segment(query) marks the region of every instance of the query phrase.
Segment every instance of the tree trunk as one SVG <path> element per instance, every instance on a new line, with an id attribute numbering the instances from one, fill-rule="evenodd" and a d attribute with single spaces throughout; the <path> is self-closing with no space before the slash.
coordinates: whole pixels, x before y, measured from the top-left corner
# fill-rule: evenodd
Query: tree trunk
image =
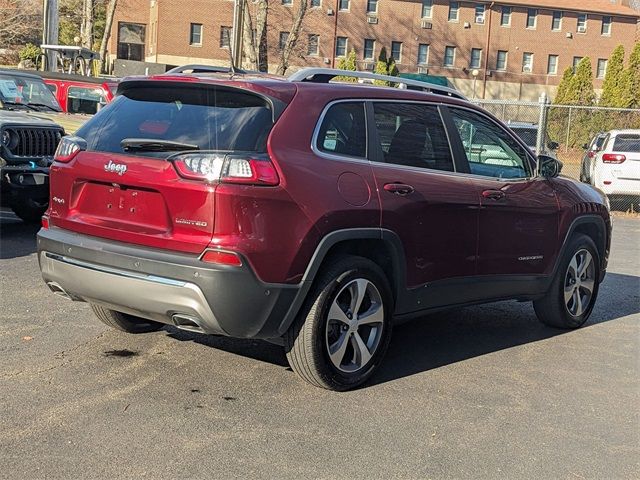
<path id="1" fill-rule="evenodd" d="M 83 0 L 82 24 L 81 25 L 81 38 L 82 46 L 90 50 L 92 49 L 93 45 L 94 6 L 93 1 L 95 0 Z"/>
<path id="2" fill-rule="evenodd" d="M 268 10 L 268 0 L 259 0 L 258 3 L 256 17 L 256 32 L 254 40 L 256 47 L 255 47 L 257 54 L 257 70 L 261 72 L 268 72 L 267 28 Z"/>
<path id="3" fill-rule="evenodd" d="M 307 10 L 307 0 L 301 0 L 290 32 L 284 47 L 281 52 L 280 61 L 275 74 L 284 75 L 289 66 L 289 59 L 297 44 L 305 14 Z"/>
<path id="4" fill-rule="evenodd" d="M 102 40 L 100 51 L 100 73 L 107 73 L 106 71 L 107 61 L 106 63 L 107 49 L 107 45 L 110 38 L 113 21 L 118 0 L 110 0 L 107 6 L 106 15 L 105 27 L 103 35 Z"/>
<path id="5" fill-rule="evenodd" d="M 243 51 L 246 56 L 246 61 L 249 65 L 249 69 L 258 70 L 257 63 L 256 40 L 254 36 L 253 22 L 251 17 L 251 13 L 249 9 L 249 2 L 245 0 L 244 5 L 245 13 L 244 11 L 243 34 Z"/>

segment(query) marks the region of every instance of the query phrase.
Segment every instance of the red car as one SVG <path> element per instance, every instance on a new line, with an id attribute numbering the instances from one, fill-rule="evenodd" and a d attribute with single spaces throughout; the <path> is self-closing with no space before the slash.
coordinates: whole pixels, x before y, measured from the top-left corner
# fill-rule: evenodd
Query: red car
<path id="1" fill-rule="evenodd" d="M 364 383 L 381 363 L 394 323 L 444 308 L 510 299 L 532 302 L 540 321 L 559 328 L 578 328 L 589 318 L 606 268 L 612 234 L 607 199 L 594 188 L 558 175 L 562 164 L 550 157 L 535 157 L 525 143 L 499 121 L 452 90 L 404 79 L 405 89 L 327 83 L 345 71 L 312 68 L 285 79 L 256 75 L 178 74 L 126 79 L 119 85 L 118 96 L 71 137 L 64 137 L 51 170 L 51 203 L 38 236 L 39 260 L 44 280 L 53 291 L 70 299 L 89 302 L 98 318 L 111 327 L 131 333 L 154 331 L 167 324 L 192 332 L 269 340 L 284 345 L 291 367 L 308 383 L 342 391 Z"/>
<path id="2" fill-rule="evenodd" d="M 118 84 L 118 80 L 112 79 L 97 78 L 78 75 L 65 74 L 48 72 L 36 72 L 42 76 L 45 83 L 54 95 L 63 111 L 67 113 L 75 113 L 92 115 L 105 105 L 113 100 Z"/>

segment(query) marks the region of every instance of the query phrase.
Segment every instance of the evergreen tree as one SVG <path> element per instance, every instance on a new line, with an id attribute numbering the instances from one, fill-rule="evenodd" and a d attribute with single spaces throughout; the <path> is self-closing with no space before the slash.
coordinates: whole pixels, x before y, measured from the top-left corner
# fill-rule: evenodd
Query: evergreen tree
<path id="1" fill-rule="evenodd" d="M 621 87 L 621 106 L 627 108 L 640 108 L 640 42 L 636 42 L 629 59 L 629 65 L 622 76 Z"/>
<path id="2" fill-rule="evenodd" d="M 564 71 L 562 79 L 558 87 L 555 98 L 553 103 L 557 105 L 561 105 L 566 104 L 567 96 L 572 79 L 574 75 L 573 68 L 569 67 Z"/>
<path id="3" fill-rule="evenodd" d="M 337 68 L 341 70 L 353 71 L 357 71 L 356 56 L 355 48 L 354 50 L 353 47 L 347 56 L 339 59 Z M 347 76 L 336 77 L 336 80 L 344 82 L 355 82 L 358 80 L 356 78 Z"/>
<path id="4" fill-rule="evenodd" d="M 569 83 L 569 87 L 566 93 L 566 103 L 570 105 L 591 106 L 595 104 L 595 93 L 593 85 L 593 73 L 590 57 L 584 57 L 578 64 L 576 71 Z"/>
<path id="5" fill-rule="evenodd" d="M 622 85 L 624 70 L 624 56 L 625 54 L 623 45 L 618 45 L 613 51 L 609 59 L 603 85 L 603 89 L 599 104 L 600 106 L 609 107 L 621 107 L 622 97 Z"/>

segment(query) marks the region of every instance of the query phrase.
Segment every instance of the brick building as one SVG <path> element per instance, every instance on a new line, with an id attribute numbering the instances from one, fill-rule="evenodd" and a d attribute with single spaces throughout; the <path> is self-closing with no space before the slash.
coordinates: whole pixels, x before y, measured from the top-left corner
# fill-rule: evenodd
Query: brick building
<path id="1" fill-rule="evenodd" d="M 640 12 L 632 8 L 637 0 L 516 0 L 500 1 L 396 0 L 307 0 L 309 4 L 298 46 L 290 61 L 291 70 L 304 66 L 332 66 L 351 49 L 355 49 L 360 69 L 372 69 L 382 46 L 396 58 L 400 71 L 445 76 L 464 93 L 482 98 L 536 99 L 543 90 L 552 96 L 564 70 L 586 55 L 592 59 L 596 89 L 600 87 L 611 50 L 623 43 L 628 53 L 640 36 Z M 234 0 L 129 0 L 119 4 L 109 48 L 111 58 L 138 60 L 170 65 L 193 63 L 228 65 L 230 56 L 226 34 L 232 26 Z M 291 25 L 300 0 L 269 0 L 268 38 L 270 71 L 276 67 L 279 55 L 279 46 Z"/>

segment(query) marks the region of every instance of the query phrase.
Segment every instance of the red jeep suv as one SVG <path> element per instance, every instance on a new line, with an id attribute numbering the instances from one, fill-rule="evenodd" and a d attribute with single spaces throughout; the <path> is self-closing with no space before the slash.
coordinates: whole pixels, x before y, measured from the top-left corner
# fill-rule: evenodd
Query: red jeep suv
<path id="1" fill-rule="evenodd" d="M 344 391 L 365 382 L 381 363 L 395 323 L 442 308 L 511 299 L 531 301 L 541 322 L 560 328 L 580 327 L 591 313 L 606 268 L 612 228 L 606 198 L 594 188 L 558 175 L 561 165 L 555 158 L 535 157 L 527 145 L 498 120 L 449 89 L 403 79 L 401 89 L 329 82 L 345 72 L 311 68 L 286 79 L 259 75 L 173 74 L 123 80 L 114 101 L 99 111 L 72 137 L 63 138 L 51 170 L 51 202 L 38 237 L 39 261 L 45 283 L 58 295 L 89 303 L 99 319 L 111 327 L 130 333 L 150 332 L 167 324 L 192 332 L 269 340 L 283 345 L 292 368 L 310 384 Z"/>

